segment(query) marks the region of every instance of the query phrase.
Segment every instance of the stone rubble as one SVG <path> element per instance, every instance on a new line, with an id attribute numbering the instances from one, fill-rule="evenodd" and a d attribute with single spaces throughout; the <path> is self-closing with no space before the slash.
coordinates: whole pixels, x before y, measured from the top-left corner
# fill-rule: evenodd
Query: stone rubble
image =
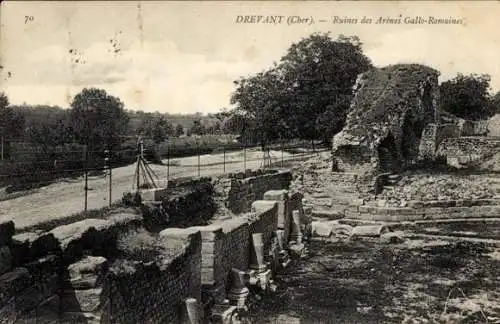
<path id="1" fill-rule="evenodd" d="M 485 199 L 500 198 L 500 180 L 493 177 L 488 177 L 473 175 L 468 175 L 434 174 L 433 175 L 417 173 L 405 173 L 393 188 L 386 188 L 380 195 L 368 194 L 364 194 L 365 204 L 380 207 L 407 207 L 409 201 L 425 201 L 436 200 L 441 201 L 462 199 L 467 200 Z"/>

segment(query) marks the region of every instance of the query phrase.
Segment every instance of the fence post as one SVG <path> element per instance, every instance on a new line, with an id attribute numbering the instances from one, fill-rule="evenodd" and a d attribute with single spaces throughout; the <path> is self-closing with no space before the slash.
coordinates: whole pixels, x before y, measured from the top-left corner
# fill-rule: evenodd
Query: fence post
<path id="1" fill-rule="evenodd" d="M 84 145 L 84 189 L 85 192 L 84 211 L 87 211 L 88 190 L 88 158 L 87 145 Z"/>
<path id="2" fill-rule="evenodd" d="M 112 170 L 110 156 L 110 150 L 105 150 L 105 155 L 106 155 L 105 159 L 105 163 L 107 168 L 109 171 L 109 205 L 111 208 L 112 200 Z"/>
<path id="3" fill-rule="evenodd" d="M 197 152 L 198 168 L 198 177 L 200 177 L 200 146 L 198 140 L 196 140 L 197 146 Z"/>
<path id="4" fill-rule="evenodd" d="M 170 164 L 170 143 L 167 139 L 167 187 L 168 185 Z"/>

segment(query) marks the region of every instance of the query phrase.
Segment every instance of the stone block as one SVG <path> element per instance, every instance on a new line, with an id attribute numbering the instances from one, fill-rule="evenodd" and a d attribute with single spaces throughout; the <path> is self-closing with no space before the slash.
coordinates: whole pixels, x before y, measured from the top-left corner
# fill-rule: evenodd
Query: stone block
<path id="1" fill-rule="evenodd" d="M 355 226 L 352 231 L 352 236 L 355 237 L 379 237 L 384 233 L 389 232 L 388 228 L 384 225 L 358 225 L 360 226 Z"/>
<path id="2" fill-rule="evenodd" d="M 112 223 L 106 220 L 98 219 L 85 219 L 85 220 L 57 227 L 49 232 L 55 237 L 55 239 L 59 242 L 59 246 L 62 251 L 63 258 L 68 262 L 72 262 L 79 259 L 83 254 L 84 250 L 103 248 L 103 243 L 110 241 L 103 234 L 110 231 L 110 227 Z"/>
<path id="3" fill-rule="evenodd" d="M 106 258 L 97 256 L 85 256 L 83 259 L 68 266 L 67 271 L 68 277 L 65 286 L 69 288 L 78 289 L 90 289 L 98 287 L 101 284 L 109 265 Z"/>
<path id="4" fill-rule="evenodd" d="M 350 205 L 353 206 L 363 206 L 365 203 L 364 199 L 352 199 L 354 200 L 350 201 Z"/>
<path id="5" fill-rule="evenodd" d="M 141 189 L 140 194 L 142 201 L 163 201 L 163 200 L 168 198 L 168 196 L 169 192 L 168 192 L 167 188 L 156 188 L 154 189 L 148 189 L 142 190 Z"/>
<path id="6" fill-rule="evenodd" d="M 251 211 L 254 212 L 264 212 L 278 207 L 278 205 L 276 201 L 258 200 L 256 201 L 254 201 L 251 206 Z"/>
<path id="7" fill-rule="evenodd" d="M 380 237 L 380 242 L 384 244 L 399 244 L 404 242 L 404 232 L 402 231 L 394 231 L 396 232 L 391 232 L 383 233 Z"/>
<path id="8" fill-rule="evenodd" d="M 332 234 L 332 230 L 333 226 L 330 222 L 319 222 L 313 221 L 311 225 L 312 225 L 312 232 L 314 236 L 328 237 Z"/>
<path id="9" fill-rule="evenodd" d="M 287 200 L 289 198 L 288 195 L 288 191 L 286 190 L 269 190 L 264 193 L 264 200 L 279 201 Z"/>
<path id="10" fill-rule="evenodd" d="M 0 246 L 0 275 L 8 271 L 12 268 L 13 261 L 11 252 L 8 246 Z"/>
<path id="11" fill-rule="evenodd" d="M 113 213 L 107 217 L 107 221 L 111 223 L 110 226 L 116 228 L 117 231 L 122 232 L 137 229 L 143 225 L 143 219 L 141 215 L 133 213 L 128 212 L 122 212 L 120 213 Z"/>
<path id="12" fill-rule="evenodd" d="M 6 245 L 10 245 L 12 236 L 14 235 L 15 231 L 15 226 L 13 221 L 8 221 L 4 222 L 0 222 L 0 246 Z"/>

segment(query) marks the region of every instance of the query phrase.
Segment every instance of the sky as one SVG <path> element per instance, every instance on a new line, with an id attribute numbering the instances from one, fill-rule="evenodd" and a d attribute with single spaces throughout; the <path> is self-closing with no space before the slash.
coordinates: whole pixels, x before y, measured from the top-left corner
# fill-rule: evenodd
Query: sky
<path id="1" fill-rule="evenodd" d="M 6 0 L 0 4 L 1 31 L 0 36 L 0 89 L 7 94 L 12 104 L 44 104 L 68 107 L 74 95 L 86 87 L 98 87 L 121 99 L 127 109 L 173 113 L 216 112 L 225 107 L 230 107 L 229 100 L 234 87 L 233 80 L 267 69 L 284 54 L 289 46 L 314 32 L 330 32 L 335 39 L 340 34 L 358 36 L 363 43 L 363 50 L 376 66 L 400 63 L 422 63 L 441 71 L 440 81 L 445 81 L 461 73 L 490 74 L 492 91 L 500 91 L 500 19 L 500 2 L 367 1 L 323 2 L 308 1 L 244 2 L 221 1 L 217 2 L 133 1 L 23 2 Z M 460 19 L 461 24 L 374 24 L 378 18 L 398 18 L 449 18 Z M 238 16 L 263 16 L 260 23 L 238 23 Z M 285 17 L 275 24 L 261 23 L 268 15 Z M 304 23 L 288 24 L 292 15 L 310 19 Z M 358 23 L 338 23 L 341 18 L 358 19 Z M 374 19 L 371 24 L 361 24 L 360 19 L 365 17 Z"/>

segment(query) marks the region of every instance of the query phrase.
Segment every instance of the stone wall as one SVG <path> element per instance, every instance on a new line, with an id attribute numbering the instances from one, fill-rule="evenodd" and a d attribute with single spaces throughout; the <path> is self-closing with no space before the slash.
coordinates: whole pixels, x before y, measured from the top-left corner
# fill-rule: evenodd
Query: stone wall
<path id="1" fill-rule="evenodd" d="M 198 179 L 177 179 L 168 183 L 169 187 L 165 189 L 165 197 L 157 201 L 142 201 L 141 210 L 145 227 L 152 232 L 159 232 L 168 226 L 183 228 L 191 226 L 204 225 L 208 224 L 217 211 L 216 201 L 214 199 L 214 188 L 211 182 L 211 178 L 202 178 Z"/>
<path id="2" fill-rule="evenodd" d="M 216 302 L 221 302 L 230 286 L 229 273 L 233 267 L 244 271 L 248 268 L 250 260 L 251 236 L 254 233 L 264 233 L 264 245 L 265 253 L 269 252 L 273 233 L 277 228 L 278 205 L 274 202 L 256 202 L 254 212 L 248 213 L 237 218 L 220 221 L 214 223 L 208 226 L 196 227 L 191 227 L 189 230 L 201 232 L 202 242 L 202 257 L 201 280 L 206 296 L 204 299 L 213 298 Z"/>
<path id="3" fill-rule="evenodd" d="M 70 270 L 72 265 L 79 262 L 85 254 L 94 255 L 104 254 L 115 246 L 118 233 L 140 226 L 142 220 L 138 215 L 132 214 L 119 213 L 110 216 L 108 220 L 96 219 L 89 219 L 71 224 L 58 227 L 48 232 L 42 233 L 31 233 L 27 232 L 14 235 L 14 222 L 0 224 L 0 323 L 24 323 L 35 320 L 40 323 L 57 322 L 61 320 L 73 321 L 77 319 L 95 316 L 89 309 L 100 305 L 101 287 L 89 287 L 89 282 L 85 279 L 86 285 L 82 283 L 82 278 L 71 277 Z M 68 310 L 61 314 L 61 309 Z M 78 289 L 83 287 L 87 289 Z"/>
<path id="4" fill-rule="evenodd" d="M 420 141 L 419 152 L 419 158 L 431 158 L 435 157 L 437 149 L 442 141 L 448 138 L 455 138 L 460 136 L 460 130 L 459 126 L 452 123 L 442 124 L 438 125 L 438 124 L 433 123 L 428 125 L 424 130 Z"/>
<path id="5" fill-rule="evenodd" d="M 488 133 L 488 122 L 487 120 L 477 121 L 468 120 L 464 120 L 461 124 L 461 136 L 486 136 Z"/>
<path id="6" fill-rule="evenodd" d="M 105 306 L 100 322 L 109 323 L 182 323 L 184 312 L 184 299 L 191 297 L 199 300 L 201 288 L 200 284 L 201 258 L 201 236 L 199 232 L 189 233 L 171 231 L 162 235 L 168 248 L 169 257 L 165 257 L 160 261 L 148 263 L 141 262 L 118 264 L 108 273 L 102 298 Z"/>
<path id="7" fill-rule="evenodd" d="M 452 166 L 459 168 L 474 167 L 478 166 L 487 159 L 500 152 L 500 139 L 496 138 L 476 137 L 460 137 L 456 138 L 448 138 L 443 140 L 438 147 L 436 155 L 446 157 L 447 163 Z"/>
<path id="8" fill-rule="evenodd" d="M 381 207 L 361 205 L 359 206 L 349 206 L 345 212 L 345 217 L 349 219 L 357 219 L 371 221 L 393 221 L 397 222 L 404 221 L 416 221 L 440 219 L 449 219 L 483 217 L 500 217 L 500 200 L 496 199 L 479 199 L 477 200 L 461 200 L 439 201 L 415 201 L 409 202 L 409 207 Z"/>
<path id="9" fill-rule="evenodd" d="M 252 202 L 258 200 L 263 199 L 264 193 L 269 190 L 288 189 L 292 178 L 290 171 L 283 171 L 269 170 L 264 173 L 261 171 L 249 173 L 240 173 L 231 175 L 227 177 L 222 177 L 214 181 L 214 190 L 220 201 L 223 201 L 225 207 L 235 214 L 250 212 Z"/>
<path id="10" fill-rule="evenodd" d="M 31 318 L 39 318 L 41 322 L 46 321 L 58 320 L 59 306 L 58 286 L 59 278 L 60 258 L 55 255 L 49 255 L 31 260 L 21 258 L 17 255 L 13 238 L 15 229 L 13 222 L 0 223 L 0 323 L 24 323 Z M 27 261 L 22 264 L 19 261 Z"/>

